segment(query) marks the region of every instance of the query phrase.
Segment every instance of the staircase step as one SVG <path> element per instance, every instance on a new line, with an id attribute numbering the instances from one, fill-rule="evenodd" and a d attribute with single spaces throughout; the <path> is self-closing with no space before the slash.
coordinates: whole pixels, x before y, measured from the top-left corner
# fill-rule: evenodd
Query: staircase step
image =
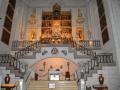
<path id="1" fill-rule="evenodd" d="M 0 66 L 0 70 L 6 70 L 6 67 L 2 66 Z"/>
<path id="2" fill-rule="evenodd" d="M 25 73 L 22 72 L 18 73 L 19 74 L 15 76 L 17 77 L 24 78 L 24 74 Z"/>
<path id="3" fill-rule="evenodd" d="M 15 70 L 10 70 L 12 74 L 13 73 L 18 74 L 19 72 L 18 68 L 17 70 L 13 69 Z"/>
<path id="4" fill-rule="evenodd" d="M 102 70 L 102 66 L 100 64 L 99 66 L 95 66 L 94 69 L 97 70 Z"/>
<path id="5" fill-rule="evenodd" d="M 61 88 L 53 88 L 52 90 L 54 89 L 55 90 L 77 90 L 77 88 L 63 88 L 65 89 Z M 36 89 L 43 90 L 50 90 L 52 89 L 50 88 L 29 88 L 26 90 L 32 90 Z"/>
<path id="6" fill-rule="evenodd" d="M 21 77 L 22 79 L 24 74 L 19 72 L 19 70 L 14 68 L 14 67 L 9 65 L 9 63 L 0 63 L 1 66 L 2 64 L 2 68 L 0 65 L 0 70 L 3 70 L 8 71 L 4 73 L 7 74 L 14 73 L 16 77 Z"/>
<path id="7" fill-rule="evenodd" d="M 0 66 L 5 66 L 5 67 L 9 64 L 7 63 L 0 63 Z"/>
<path id="8" fill-rule="evenodd" d="M 55 83 L 55 87 L 54 90 L 78 90 L 78 87 L 76 81 L 36 81 L 32 80 L 34 81 L 30 81 L 30 83 L 27 89 L 28 90 L 52 90 L 48 87 L 49 85 L 49 83 Z"/>
<path id="9" fill-rule="evenodd" d="M 101 63 L 102 66 L 115 66 L 115 63 Z"/>
<path id="10" fill-rule="evenodd" d="M 13 70 L 14 70 L 14 67 L 12 66 L 8 66 L 10 67 L 6 67 L 6 69 Z"/>

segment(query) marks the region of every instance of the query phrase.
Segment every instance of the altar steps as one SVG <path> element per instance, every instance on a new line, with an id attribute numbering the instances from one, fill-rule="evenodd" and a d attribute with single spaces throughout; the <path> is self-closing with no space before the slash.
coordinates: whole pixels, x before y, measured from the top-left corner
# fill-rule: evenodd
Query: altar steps
<path id="1" fill-rule="evenodd" d="M 55 88 L 51 89 L 54 90 L 78 90 L 78 87 L 76 81 L 30 81 L 30 83 L 27 89 L 28 90 L 51 90 L 49 87 L 49 83 L 54 83 L 55 84 Z"/>

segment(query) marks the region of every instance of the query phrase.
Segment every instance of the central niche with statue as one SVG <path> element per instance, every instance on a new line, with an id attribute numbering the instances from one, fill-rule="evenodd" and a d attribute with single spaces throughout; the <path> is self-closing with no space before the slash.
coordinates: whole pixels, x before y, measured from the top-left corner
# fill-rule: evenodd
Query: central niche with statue
<path id="1" fill-rule="evenodd" d="M 51 11 L 43 11 L 42 14 L 42 25 L 41 30 L 42 28 L 41 34 L 41 38 L 40 36 L 41 43 L 52 44 L 60 44 L 71 43 L 72 41 L 72 32 L 71 17 L 71 11 L 61 11 L 61 7 L 56 3 L 57 4 L 53 5 L 53 10 Z"/>

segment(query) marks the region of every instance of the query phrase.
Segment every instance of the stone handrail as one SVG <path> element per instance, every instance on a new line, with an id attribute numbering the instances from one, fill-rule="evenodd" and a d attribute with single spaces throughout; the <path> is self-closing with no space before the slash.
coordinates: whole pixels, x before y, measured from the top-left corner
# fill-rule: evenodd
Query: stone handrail
<path id="1" fill-rule="evenodd" d="M 22 58 L 30 52 L 32 51 L 30 50 L 34 51 L 32 50 L 36 51 L 41 49 L 40 45 L 41 45 L 39 41 L 37 41 L 31 44 L 26 47 L 25 47 L 22 49 L 16 52 L 15 53 L 15 59 L 19 59 Z"/>
<path id="2" fill-rule="evenodd" d="M 84 47 L 99 47 L 100 48 L 101 47 L 100 40 L 83 40 L 79 41 L 79 44 Z"/>
<path id="3" fill-rule="evenodd" d="M 29 46 L 34 43 L 38 41 L 30 41 L 26 40 L 20 41 L 17 40 L 12 42 L 12 45 L 11 49 L 14 50 L 20 50 L 28 46 Z"/>
<path id="4" fill-rule="evenodd" d="M 28 70 L 28 65 L 20 61 L 14 59 L 14 57 L 12 57 L 12 55 L 9 54 L 2 54 L 0 55 L 0 64 L 4 64 L 7 67 L 8 66 L 8 69 L 9 69 L 9 67 L 13 67 L 15 70 L 19 70 L 19 74 L 20 72 L 24 72 L 25 73 Z M 9 64 L 7 65 L 7 64 Z M 9 65 L 9 66 L 8 65 Z"/>
<path id="5" fill-rule="evenodd" d="M 96 67 L 100 67 L 101 64 L 104 64 L 102 65 L 107 64 L 115 62 L 113 61 L 113 57 L 112 53 L 106 53 L 108 54 L 100 55 L 96 55 L 96 59 L 91 59 L 91 61 L 89 61 L 86 63 L 84 63 L 84 65 L 82 67 L 84 74 L 85 75 L 86 74 L 90 74 L 88 73 L 92 70 L 95 70 Z"/>
<path id="6" fill-rule="evenodd" d="M 80 45 L 76 45 L 76 47 L 75 47 L 77 51 L 79 51 L 84 54 L 91 56 L 91 60 L 87 62 L 82 65 L 83 72 L 82 72 L 85 76 L 85 74 L 89 74 L 90 71 L 95 69 L 95 68 L 100 66 L 100 64 L 104 64 L 113 63 L 114 61 L 113 62 L 113 57 L 112 53 L 104 53 L 100 55 L 97 55 L 96 52 L 90 49 Z"/>
<path id="7" fill-rule="evenodd" d="M 77 51 L 79 51 L 84 54 L 91 56 L 91 58 L 96 58 L 96 52 L 95 52 L 92 50 L 88 48 L 84 47 L 80 45 L 76 46 L 78 47 L 75 47 Z"/>
<path id="8" fill-rule="evenodd" d="M 27 90 L 27 88 L 31 79 L 31 71 L 27 71 L 24 77 L 23 82 L 23 86 L 24 90 Z"/>
<path id="9" fill-rule="evenodd" d="M 23 68 L 24 66 L 24 74 L 28 69 L 28 64 L 26 64 L 18 60 L 18 59 L 22 58 L 28 53 L 32 50 L 30 49 L 35 49 L 39 47 L 39 41 L 35 42 L 20 50 L 14 53 L 16 54 L 13 56 L 8 54 L 0 55 L 0 63 L 8 63 L 9 65 L 14 67 L 14 68 L 19 70 L 19 73 Z"/>
<path id="10" fill-rule="evenodd" d="M 17 40 L 12 42 L 12 46 L 11 49 L 15 51 L 18 50 L 20 50 L 36 42 L 37 42 L 39 41 L 28 41 L 26 40 L 20 41 Z M 80 43 L 79 44 L 84 47 L 89 47 L 96 48 L 100 48 L 101 47 L 100 40 L 82 40 L 78 42 Z M 31 52 L 33 50 L 35 50 L 31 48 Z M 39 42 L 40 43 L 42 44 L 43 43 Z M 91 43 L 90 44 L 90 42 L 91 42 Z M 56 46 L 57 46 L 57 45 L 56 44 Z"/>

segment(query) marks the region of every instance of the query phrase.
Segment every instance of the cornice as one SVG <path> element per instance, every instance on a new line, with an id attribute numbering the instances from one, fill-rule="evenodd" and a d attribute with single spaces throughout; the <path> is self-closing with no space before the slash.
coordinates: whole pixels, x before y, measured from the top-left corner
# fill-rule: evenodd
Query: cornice
<path id="1" fill-rule="evenodd" d="M 56 2 L 60 4 L 62 8 L 63 7 L 69 8 L 72 7 L 70 8 L 81 7 L 85 7 L 86 5 L 86 0 L 48 0 L 48 4 L 47 2 L 46 4 L 47 0 L 22 0 L 27 6 L 33 8 L 31 7 L 36 8 L 50 8 L 54 2 L 55 4 Z M 70 1 L 70 4 L 67 4 L 69 3 Z M 67 1 L 68 3 L 66 3 Z M 35 2 L 36 2 L 36 3 L 35 4 Z M 43 3 L 42 4 L 42 2 L 43 2 Z M 75 3 L 76 3 L 76 4 L 75 5 Z"/>

